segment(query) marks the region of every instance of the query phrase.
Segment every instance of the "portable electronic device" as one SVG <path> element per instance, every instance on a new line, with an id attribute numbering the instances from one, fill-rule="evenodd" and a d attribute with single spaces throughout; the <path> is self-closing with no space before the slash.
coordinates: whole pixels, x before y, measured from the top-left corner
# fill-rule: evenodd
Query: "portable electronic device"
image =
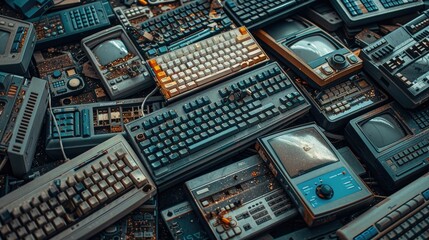
<path id="1" fill-rule="evenodd" d="M 51 108 L 56 119 L 60 132 L 59 134 L 54 123 L 50 116 L 47 117 L 45 148 L 47 155 L 54 159 L 62 157 L 59 138 L 61 135 L 61 140 L 64 150 L 68 157 L 74 157 L 83 152 L 97 145 L 119 133 L 125 133 L 124 125 L 141 117 L 143 112 L 141 108 L 141 104 L 144 98 L 139 98 L 135 99 L 130 99 L 107 102 L 101 102 Z M 144 111 L 146 115 L 161 108 L 164 101 L 162 97 L 151 97 L 146 101 L 146 105 Z"/>
<path id="2" fill-rule="evenodd" d="M 68 53 L 47 59 L 40 62 L 36 62 L 37 68 L 39 72 L 39 76 L 44 79 L 48 80 L 49 88 L 51 93 L 51 97 L 55 98 L 64 97 L 79 93 L 83 90 L 85 86 L 85 82 L 80 74 L 81 70 L 80 66 L 74 61 L 73 57 L 69 51 Z"/>
<path id="3" fill-rule="evenodd" d="M 337 231 L 337 235 L 343 240 L 372 239 L 429 239 L 429 226 L 428 222 L 429 216 L 429 172 L 423 176 L 404 187 L 373 207 L 372 208 Z"/>
<path id="4" fill-rule="evenodd" d="M 332 8 L 330 4 L 325 1 L 318 1 L 318 3 L 316 4 L 311 5 L 306 12 L 305 16 L 307 17 L 313 22 L 317 24 L 324 29 L 331 32 L 338 30 L 339 28 L 343 26 L 343 22 L 342 20 L 338 15 L 336 11 Z"/>
<path id="5" fill-rule="evenodd" d="M 0 199 L 1 227 L 0 236 L 5 239 L 23 239 L 27 237 L 37 239 L 87 239 L 99 231 L 120 219 L 141 205 L 156 194 L 156 187 L 130 146 L 122 135 L 118 135 L 97 146 L 28 183 L 21 187 L 19 191 L 14 191 Z"/>
<path id="6" fill-rule="evenodd" d="M 155 17 L 148 19 L 142 23 L 134 27 L 129 25 L 126 29 L 142 55 L 146 58 L 152 58 L 213 36 L 224 31 L 230 30 L 233 25 L 232 21 L 228 17 L 224 12 L 223 8 L 211 9 L 210 6 L 211 0 L 195 0 Z"/>
<path id="7" fill-rule="evenodd" d="M 424 7 L 424 0 L 398 0 L 394 1 L 384 0 L 330 0 L 332 4 L 345 23 L 348 27 L 353 27 L 368 24 L 387 19 L 392 18 L 409 13 L 416 12 Z"/>
<path id="8" fill-rule="evenodd" d="M 195 240 L 209 240 L 209 236 L 204 229 L 202 223 L 196 213 L 193 209 L 190 202 L 185 201 L 167 209 L 161 211 L 161 215 L 170 233 L 174 240 L 190 239 Z"/>
<path id="9" fill-rule="evenodd" d="M 276 62 L 252 70 L 173 103 L 158 111 L 152 113 L 125 125 L 128 137 L 143 163 L 148 167 L 158 186 L 162 190 L 222 161 L 248 146 L 259 136 L 279 127 L 287 125 L 308 112 L 310 105 Z"/>
<path id="10" fill-rule="evenodd" d="M 0 15 L 0 71 L 3 71 L 14 74 L 23 75 L 27 72 L 35 46 L 36 36 L 34 27 L 31 23 L 9 17 Z"/>
<path id="11" fill-rule="evenodd" d="M 30 170 L 33 159 L 36 149 L 37 142 L 43 122 L 42 120 L 47 108 L 48 95 L 49 91 L 45 80 L 33 77 L 31 80 L 25 79 L 23 77 L 0 72 L 0 100 L 1 112 L 0 125 L 1 129 L 0 156 L 8 158 L 14 175 L 21 176 Z"/>
<path id="12" fill-rule="evenodd" d="M 258 139 L 256 147 L 260 155 L 268 165 L 269 169 L 273 172 L 274 176 L 279 179 L 282 186 L 291 197 L 292 201 L 297 205 L 299 211 L 308 225 L 313 226 L 332 221 L 338 217 L 355 209 L 364 207 L 372 201 L 373 195 L 362 180 L 353 172 L 347 163 L 325 136 L 317 125 L 312 124 L 310 125 L 294 128 L 267 136 Z"/>
<path id="13" fill-rule="evenodd" d="M 233 0 L 226 0 L 224 4 L 225 11 L 231 16 L 231 18 L 241 26 L 246 26 L 248 29 L 253 30 L 263 27 L 275 21 L 285 17 L 305 8 L 316 1 L 314 0 L 284 0 L 280 1 L 276 0 L 251 0 L 247 1 Z"/>
<path id="14" fill-rule="evenodd" d="M 37 48 L 51 47 L 56 45 L 81 39 L 86 36 L 99 31 L 110 26 L 115 15 L 109 1 L 105 0 L 101 0 L 86 4 L 46 14 L 41 17 L 38 17 L 28 20 L 34 24 L 36 30 L 37 40 Z"/>
<path id="15" fill-rule="evenodd" d="M 398 103 L 394 102 L 369 112 L 350 121 L 346 128 L 345 137 L 356 152 L 367 164 L 369 168 L 375 175 L 380 183 L 380 186 L 389 191 L 393 191 L 409 183 L 428 170 L 429 142 L 429 106 L 427 105 L 415 110 L 407 111 L 400 107 Z"/>
<path id="16" fill-rule="evenodd" d="M 262 29 L 257 30 L 254 34 L 259 38 L 283 60 L 290 67 L 301 77 L 314 87 L 318 88 L 325 87 L 330 84 L 341 82 L 348 76 L 354 73 L 362 67 L 362 60 L 358 57 L 341 43 L 326 32 L 300 16 L 295 18 L 289 18 L 278 21 Z"/>
<path id="17" fill-rule="evenodd" d="M 30 0 L 5 0 L 5 1 L 10 7 L 19 12 L 27 18 L 37 17 L 44 14 L 46 11 L 54 5 L 54 1 L 52 0 L 36 0 L 38 1 Z"/>
<path id="18" fill-rule="evenodd" d="M 320 126 L 326 130 L 331 131 L 343 130 L 344 128 L 351 119 L 382 105 L 387 104 L 388 96 L 375 85 L 372 83 L 372 79 L 366 74 L 363 72 L 359 72 L 344 81 L 321 90 L 311 87 L 304 81 L 297 82 L 298 86 L 310 101 L 312 105 L 311 111 L 315 118 L 315 120 Z"/>
<path id="19" fill-rule="evenodd" d="M 363 49 L 361 53 L 363 59 L 365 60 L 364 65 L 365 70 L 374 77 L 375 80 L 396 100 L 405 108 L 415 108 L 429 99 L 429 38 L 429 9 L 423 13 L 423 14 Z"/>
<path id="20" fill-rule="evenodd" d="M 190 195 L 193 204 L 202 218 L 208 231 L 214 239 L 222 240 L 225 239 L 251 239 L 259 234 L 280 223 L 294 217 L 298 214 L 295 208 L 283 189 L 265 165 L 259 156 L 255 155 L 188 181 L 185 184 L 187 191 Z"/>
<path id="21" fill-rule="evenodd" d="M 114 8 L 114 12 L 116 16 L 119 20 L 123 27 L 126 28 L 131 26 L 136 28 L 140 27 L 141 23 L 148 19 L 153 17 L 154 15 L 149 7 L 145 6 L 137 6 L 139 7 L 126 8 L 126 9 L 119 7 Z"/>
<path id="22" fill-rule="evenodd" d="M 243 27 L 225 32 L 165 54 L 153 59 L 148 60 L 149 66 L 162 93 L 167 101 L 173 101 L 198 91 L 232 76 L 251 69 L 257 65 L 268 61 L 269 58 L 250 33 L 245 27 Z"/>
<path id="23" fill-rule="evenodd" d="M 118 25 L 99 32 L 81 40 L 82 47 L 100 78 L 105 90 L 113 101 L 114 100 L 129 96 L 149 87 L 153 86 L 154 82 L 141 55 L 133 44 L 122 26 Z"/>

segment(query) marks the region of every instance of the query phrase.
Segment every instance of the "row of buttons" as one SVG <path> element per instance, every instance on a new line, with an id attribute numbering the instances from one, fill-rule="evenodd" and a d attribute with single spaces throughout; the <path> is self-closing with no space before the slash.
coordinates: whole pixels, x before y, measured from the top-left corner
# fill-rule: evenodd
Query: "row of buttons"
<path id="1" fill-rule="evenodd" d="M 392 160 L 396 162 L 399 166 L 401 166 L 415 159 L 416 159 L 429 151 L 429 144 L 428 140 L 423 140 L 417 144 L 411 147 L 410 147 L 403 151 L 394 155 L 391 159 L 387 160 L 386 162 L 394 171 L 398 168 L 393 164 Z"/>

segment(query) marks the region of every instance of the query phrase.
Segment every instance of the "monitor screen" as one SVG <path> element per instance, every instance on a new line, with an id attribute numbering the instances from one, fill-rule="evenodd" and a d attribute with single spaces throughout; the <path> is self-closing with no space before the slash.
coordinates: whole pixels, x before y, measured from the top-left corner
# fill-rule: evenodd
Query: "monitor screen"
<path id="1" fill-rule="evenodd" d="M 268 141 L 275 153 L 282 163 L 290 177 L 293 178 L 334 162 L 340 161 L 329 145 L 315 128 L 306 128 L 304 129 L 290 132 L 276 137 L 269 140 Z"/>
<path id="2" fill-rule="evenodd" d="M 104 66 L 118 59 L 123 58 L 129 54 L 128 50 L 122 40 L 116 39 L 112 39 L 114 40 L 108 40 L 100 44 L 94 48 L 93 52 L 99 63 Z"/>
<path id="3" fill-rule="evenodd" d="M 308 63 L 316 59 L 332 52 L 338 49 L 333 43 L 324 37 L 319 35 L 307 37 L 296 42 L 288 47 L 297 55 L 307 63 Z"/>
<path id="4" fill-rule="evenodd" d="M 287 18 L 287 19 L 282 20 L 270 25 L 265 29 L 268 34 L 274 39 L 277 40 L 282 39 L 290 35 L 299 31 L 307 28 L 307 26 L 302 23 L 302 22 Z"/>
<path id="5" fill-rule="evenodd" d="M 6 50 L 6 46 L 9 38 L 10 37 L 10 33 L 2 30 L 0 30 L 0 54 L 4 54 Z"/>
<path id="6" fill-rule="evenodd" d="M 384 113 L 369 120 L 361 124 L 362 131 L 372 144 L 378 148 L 382 148 L 399 140 L 403 138 L 407 135 L 406 133 L 399 123 L 396 118 L 389 113 Z"/>

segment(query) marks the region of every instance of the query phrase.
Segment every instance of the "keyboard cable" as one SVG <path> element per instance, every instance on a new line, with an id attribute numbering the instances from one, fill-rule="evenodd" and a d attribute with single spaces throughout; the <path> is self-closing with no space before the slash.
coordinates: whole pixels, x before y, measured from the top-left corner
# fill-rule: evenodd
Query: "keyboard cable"
<path id="1" fill-rule="evenodd" d="M 71 160 L 67 157 L 67 156 L 64 149 L 62 140 L 61 135 L 60 129 L 58 123 L 52 110 L 52 106 L 51 95 L 50 91 L 48 91 L 48 102 L 49 112 L 51 116 L 52 120 L 53 121 L 58 134 L 61 151 L 65 161 Z M 50 127 L 49 125 L 48 127 Z"/>
<path id="2" fill-rule="evenodd" d="M 157 89 L 158 91 L 158 87 L 155 87 L 144 99 L 141 105 L 141 113 L 143 118 L 145 115 L 144 111 L 144 107 L 148 98 L 153 95 L 156 91 Z"/>

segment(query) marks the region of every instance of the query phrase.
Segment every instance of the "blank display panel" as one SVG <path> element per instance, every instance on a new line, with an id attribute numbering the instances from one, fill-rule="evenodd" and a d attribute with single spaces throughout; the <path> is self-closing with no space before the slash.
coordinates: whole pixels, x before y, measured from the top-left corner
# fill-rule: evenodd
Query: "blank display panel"
<path id="1" fill-rule="evenodd" d="M 366 122 L 361 125 L 363 132 L 372 144 L 378 148 L 382 148 L 393 143 L 398 141 L 403 138 L 407 135 L 406 133 L 399 123 L 395 118 L 395 117 L 388 113 L 386 113 L 375 117 Z"/>
<path id="2" fill-rule="evenodd" d="M 278 158 L 280 159 L 289 175 L 293 178 L 311 171 L 339 160 L 327 142 L 323 138 L 315 128 L 309 128 L 291 132 L 271 139 L 268 142 L 273 149 Z"/>
<path id="3" fill-rule="evenodd" d="M 300 40 L 292 44 L 289 48 L 297 55 L 307 63 L 332 52 L 338 49 L 337 47 L 324 37 L 317 35 L 311 36 Z"/>
<path id="4" fill-rule="evenodd" d="M 6 46 L 9 38 L 10 37 L 10 33 L 5 31 L 0 30 L 0 54 L 4 54 L 6 50 Z"/>

